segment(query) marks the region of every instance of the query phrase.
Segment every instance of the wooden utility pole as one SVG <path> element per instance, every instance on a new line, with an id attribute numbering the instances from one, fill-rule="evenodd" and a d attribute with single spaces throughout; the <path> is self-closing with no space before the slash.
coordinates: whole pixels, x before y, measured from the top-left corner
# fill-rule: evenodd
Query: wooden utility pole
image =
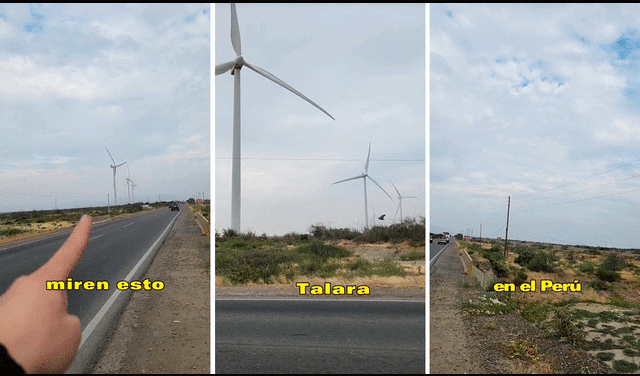
<path id="1" fill-rule="evenodd" d="M 507 223 L 506 226 L 505 242 L 504 251 L 504 255 L 506 258 L 507 254 L 508 236 L 508 228 L 509 220 L 510 202 L 510 197 L 509 195 L 508 202 Z"/>
<path id="2" fill-rule="evenodd" d="M 480 234 L 479 239 L 480 237 L 480 242 L 482 242 L 482 238 L 481 233 L 482 235 L 482 222 L 480 225 Z"/>

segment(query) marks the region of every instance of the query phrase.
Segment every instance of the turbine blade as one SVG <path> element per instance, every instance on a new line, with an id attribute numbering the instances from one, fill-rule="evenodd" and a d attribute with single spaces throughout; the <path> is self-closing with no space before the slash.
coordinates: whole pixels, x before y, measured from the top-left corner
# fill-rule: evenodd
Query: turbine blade
<path id="1" fill-rule="evenodd" d="M 404 196 L 401 198 L 419 198 L 416 196 Z"/>
<path id="2" fill-rule="evenodd" d="M 378 184 L 375 180 L 368 175 L 365 176 L 367 177 L 378 186 L 381 190 L 387 194 L 388 198 L 389 196 L 391 200 L 393 200 L 391 196 Z"/>
<path id="3" fill-rule="evenodd" d="M 127 163 L 128 162 L 123 162 L 125 163 L 121 163 L 120 165 L 115 166 L 115 168 L 119 167 Z"/>
<path id="4" fill-rule="evenodd" d="M 229 62 L 216 65 L 215 70 L 216 68 L 215 74 L 216 76 L 225 73 L 230 70 L 235 66 L 236 62 L 236 60 L 234 60 Z"/>
<path id="5" fill-rule="evenodd" d="M 389 180 L 390 182 L 391 183 L 398 194 L 398 197 L 402 197 L 394 184 Z"/>
<path id="6" fill-rule="evenodd" d="M 302 98 L 320 110 L 328 116 L 334 120 L 336 120 L 330 114 L 314 102 L 295 89 L 276 77 L 272 74 L 256 66 L 251 65 L 244 60 L 244 65 L 257 73 L 274 82 L 278 84 Z"/>
<path id="7" fill-rule="evenodd" d="M 365 177 L 362 175 L 360 175 L 358 176 L 346 179 L 332 183 L 333 184 L 335 184 L 351 180 L 353 180 Z"/>
<path id="8" fill-rule="evenodd" d="M 241 44 L 239 28 L 235 3 L 231 3 L 231 40 L 233 48 L 237 55 L 237 56 L 241 56 Z"/>
<path id="9" fill-rule="evenodd" d="M 370 149 L 371 143 L 369 143 L 369 148 L 367 160 L 365 166 L 365 173 L 368 173 L 369 160 L 370 154 Z"/>
<path id="10" fill-rule="evenodd" d="M 395 218 L 400 208 L 400 205 L 402 204 L 399 204 L 396 211 L 394 215 L 394 219 Z"/>
<path id="11" fill-rule="evenodd" d="M 112 156 L 106 147 L 105 148 L 109 154 L 113 162 L 113 165 L 115 165 L 115 162 Z"/>

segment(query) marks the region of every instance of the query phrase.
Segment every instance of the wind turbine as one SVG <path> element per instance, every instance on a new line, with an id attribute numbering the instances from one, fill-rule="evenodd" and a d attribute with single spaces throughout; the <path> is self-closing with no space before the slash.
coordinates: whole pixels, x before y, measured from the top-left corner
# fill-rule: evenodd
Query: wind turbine
<path id="1" fill-rule="evenodd" d="M 245 61 L 241 54 L 241 43 L 236 8 L 234 3 L 231 3 L 231 29 L 230 33 L 232 46 L 237 55 L 235 60 L 216 65 L 216 76 L 231 70 L 231 75 L 234 75 L 234 103 L 233 126 L 232 176 L 232 182 L 231 229 L 240 233 L 241 193 L 241 123 L 240 118 L 241 112 L 240 93 L 240 69 L 245 66 L 266 78 L 272 81 L 299 96 L 317 108 L 330 117 L 335 120 L 330 114 L 308 98 L 272 74 L 256 66 L 252 65 Z"/>
<path id="2" fill-rule="evenodd" d="M 134 204 L 135 202 L 135 197 L 134 190 L 135 186 L 138 186 L 131 180 L 130 179 L 131 185 L 131 191 Z"/>
<path id="3" fill-rule="evenodd" d="M 365 225 L 367 230 L 369 230 L 369 226 L 367 201 L 366 178 L 370 179 L 374 183 L 392 200 L 393 200 L 391 196 L 372 178 L 368 174 L 368 170 L 370 154 L 370 148 L 371 144 L 369 142 L 369 150 L 365 166 L 365 172 L 358 176 L 346 179 L 332 183 L 332 184 L 336 184 L 347 181 L 362 178 L 364 182 L 364 192 L 365 214 Z"/>
<path id="4" fill-rule="evenodd" d="M 130 177 L 130 173 L 129 168 L 127 163 L 128 176 L 126 179 L 126 183 L 128 190 L 128 199 L 129 205 L 131 202 L 131 198 L 130 185 L 131 181 Z"/>
<path id="5" fill-rule="evenodd" d="M 391 184 L 392 184 L 398 195 L 399 204 L 395 214 L 394 213 L 394 218 L 396 214 L 397 215 L 399 209 L 401 218 L 400 224 L 401 223 L 403 222 L 402 209 L 402 199 L 405 198 L 418 198 L 415 196 L 401 196 L 401 195 L 394 184 L 389 180 Z"/>
<path id="6" fill-rule="evenodd" d="M 119 167 L 125 164 L 126 162 L 116 165 L 114 160 L 112 156 L 106 147 L 105 147 L 111 158 L 113 163 L 114 164 L 109 166 L 113 169 L 114 185 L 114 198 L 115 206 L 117 206 L 117 202 L 116 185 L 116 171 L 117 167 Z"/>

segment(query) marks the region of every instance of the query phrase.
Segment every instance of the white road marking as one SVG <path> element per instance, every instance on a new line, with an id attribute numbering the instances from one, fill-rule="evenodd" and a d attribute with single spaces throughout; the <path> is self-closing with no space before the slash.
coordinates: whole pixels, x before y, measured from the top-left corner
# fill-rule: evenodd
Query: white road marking
<path id="1" fill-rule="evenodd" d="M 132 222 L 128 224 L 124 226 L 122 227 L 125 228 L 135 223 L 136 222 Z"/>
<path id="2" fill-rule="evenodd" d="M 117 289 L 104 304 L 96 315 L 85 328 L 82 333 L 82 339 L 79 348 L 79 350 L 106 314 L 122 291 Z M 158 243 L 164 236 L 174 223 L 180 213 L 177 214 L 160 236 L 148 250 L 130 272 L 124 279 L 128 282 L 130 282 L 132 277 L 137 271 L 143 263 L 149 256 L 151 252 Z"/>
<path id="3" fill-rule="evenodd" d="M 98 235 L 94 237 L 89 239 L 89 241 L 93 240 L 100 237 L 104 235 L 105 234 L 100 234 L 102 235 Z"/>

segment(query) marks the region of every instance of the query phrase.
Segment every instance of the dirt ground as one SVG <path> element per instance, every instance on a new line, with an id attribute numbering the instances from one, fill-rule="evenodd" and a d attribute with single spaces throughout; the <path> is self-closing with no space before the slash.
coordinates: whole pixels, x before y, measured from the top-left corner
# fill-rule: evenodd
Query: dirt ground
<path id="1" fill-rule="evenodd" d="M 488 316 L 468 316 L 462 309 L 462 303 L 471 299 L 475 301 L 488 292 L 484 289 L 475 286 L 473 278 L 465 274 L 456 244 L 452 243 L 439 259 L 430 275 L 430 373 L 617 373 L 585 351 L 546 335 L 539 329 L 526 322 L 518 313 Z"/>
<path id="2" fill-rule="evenodd" d="M 209 238 L 204 236 L 195 221 L 193 214 L 188 209 L 181 214 L 169 236 L 159 251 L 144 278 L 163 281 L 166 287 L 161 291 L 141 291 L 133 294 L 108 345 L 92 373 L 210 373 L 210 251 Z"/>

